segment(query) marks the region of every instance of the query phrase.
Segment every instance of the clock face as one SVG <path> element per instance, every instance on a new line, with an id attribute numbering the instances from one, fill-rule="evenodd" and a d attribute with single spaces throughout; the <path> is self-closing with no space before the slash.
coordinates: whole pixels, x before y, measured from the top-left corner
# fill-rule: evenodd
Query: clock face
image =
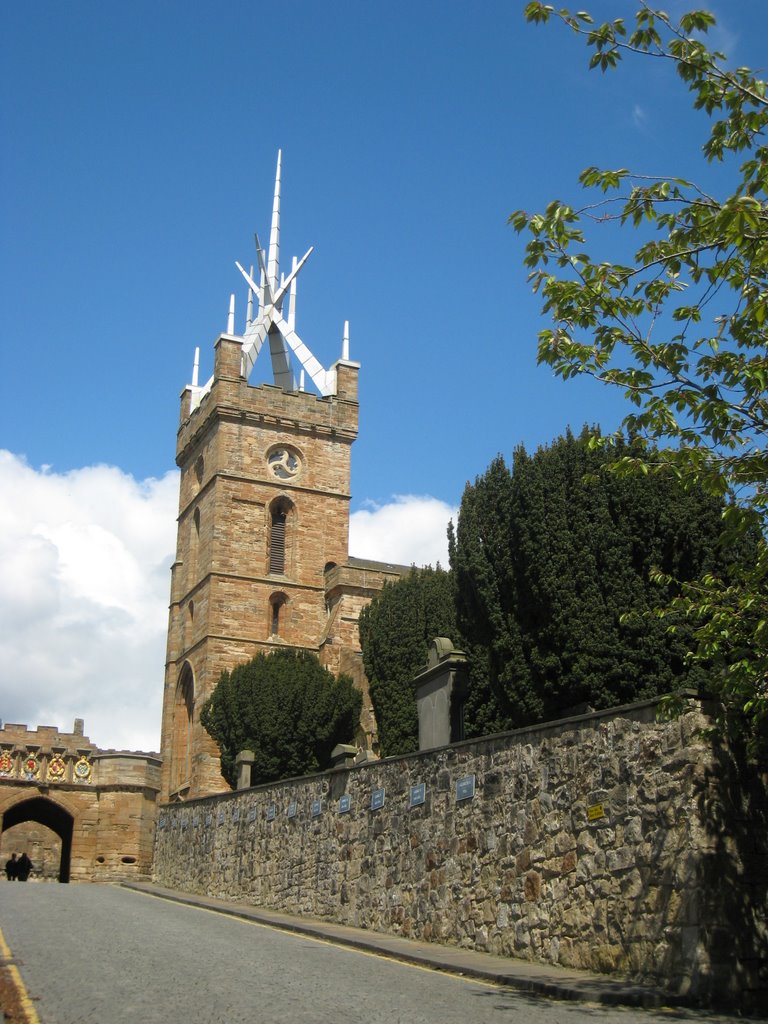
<path id="1" fill-rule="evenodd" d="M 286 447 L 281 447 L 274 450 L 268 455 L 267 462 L 270 471 L 273 476 L 280 480 L 291 480 L 297 476 L 301 468 L 301 462 L 297 453 Z"/>

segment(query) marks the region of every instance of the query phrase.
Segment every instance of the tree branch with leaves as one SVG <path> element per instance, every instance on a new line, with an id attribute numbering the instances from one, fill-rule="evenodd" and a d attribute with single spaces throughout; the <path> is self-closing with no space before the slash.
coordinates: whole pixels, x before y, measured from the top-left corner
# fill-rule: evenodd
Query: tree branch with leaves
<path id="1" fill-rule="evenodd" d="M 712 686 L 721 702 L 720 724 L 728 731 L 745 733 L 755 753 L 768 745 L 768 602 L 765 591 L 768 560 L 765 539 L 768 493 L 768 165 L 766 84 L 746 68 L 728 68 L 724 54 L 708 48 L 703 39 L 716 20 L 708 10 L 689 11 L 676 20 L 642 0 L 633 18 L 595 24 L 590 14 L 532 1 L 524 10 L 529 23 L 559 20 L 584 41 L 591 52 L 590 68 L 615 70 L 625 57 L 668 61 L 693 97 L 693 106 L 710 116 L 710 131 L 702 146 L 702 160 L 733 167 L 730 186 L 721 197 L 687 177 L 667 177 L 590 167 L 580 175 L 581 186 L 598 196 L 580 206 L 553 200 L 543 213 L 514 212 L 509 219 L 517 232 L 528 232 L 525 263 L 551 325 L 539 333 L 538 359 L 566 380 L 582 373 L 622 391 L 632 407 L 616 435 L 649 445 L 646 452 L 613 462 L 615 472 L 669 472 L 685 484 L 700 486 L 728 501 L 720 542 L 737 550 L 747 532 L 760 536 L 755 555 L 742 561 L 729 579 L 708 575 L 683 587 L 673 606 L 660 609 L 661 616 L 684 614 L 698 625 L 689 658 L 712 665 Z M 638 233 L 633 259 L 619 262 L 593 256 L 607 225 Z M 593 439 L 596 445 L 611 444 L 611 436 Z"/>

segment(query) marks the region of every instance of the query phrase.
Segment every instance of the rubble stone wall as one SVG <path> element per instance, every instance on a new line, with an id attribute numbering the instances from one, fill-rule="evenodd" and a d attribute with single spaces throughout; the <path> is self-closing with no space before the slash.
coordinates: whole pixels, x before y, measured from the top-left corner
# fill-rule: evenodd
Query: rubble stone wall
<path id="1" fill-rule="evenodd" d="M 657 722 L 655 704 L 649 702 L 411 755 L 162 808 L 156 833 L 155 880 L 168 886 L 411 937 L 648 980 L 705 1003 L 763 1007 L 768 994 L 768 816 L 766 778 L 701 736 L 707 720 L 700 707 L 674 722 Z"/>

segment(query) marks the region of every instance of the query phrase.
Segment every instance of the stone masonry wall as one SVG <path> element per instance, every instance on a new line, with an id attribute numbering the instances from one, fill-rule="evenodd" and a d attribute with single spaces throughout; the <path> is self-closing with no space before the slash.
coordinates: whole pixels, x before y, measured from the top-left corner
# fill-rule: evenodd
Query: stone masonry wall
<path id="1" fill-rule="evenodd" d="M 76 720 L 74 732 L 69 733 L 48 725 L 29 730 L 26 724 L 7 723 L 0 728 L 0 864 L 13 853 L 27 852 L 35 867 L 31 879 L 58 878 L 63 867 L 65 877 L 75 881 L 113 881 L 117 879 L 146 877 L 151 870 L 157 802 L 160 785 L 160 759 L 153 753 L 101 750 L 83 734 L 83 720 Z M 71 846 L 63 842 L 63 833 L 71 834 Z"/>
<path id="2" fill-rule="evenodd" d="M 768 994 L 768 844 L 766 778 L 739 768 L 735 759 L 700 737 L 706 719 L 700 709 L 672 722 L 658 722 L 651 702 L 416 754 L 162 808 L 156 836 L 155 879 L 164 885 L 422 939 L 649 980 L 702 1002 L 720 1002 L 744 1008 L 764 1005 Z M 411 788 L 424 785 L 424 802 L 411 805 Z M 372 810 L 372 797 L 384 790 L 383 806 Z"/>

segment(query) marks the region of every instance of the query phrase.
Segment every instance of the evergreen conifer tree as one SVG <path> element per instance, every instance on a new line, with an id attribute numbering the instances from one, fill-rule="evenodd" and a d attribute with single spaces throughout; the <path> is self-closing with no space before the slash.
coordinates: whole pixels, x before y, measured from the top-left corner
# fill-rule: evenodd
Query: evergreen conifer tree
<path id="1" fill-rule="evenodd" d="M 670 476 L 624 476 L 603 472 L 609 460 L 631 455 L 631 445 L 609 451 L 589 444 L 587 430 L 578 439 L 569 434 L 530 456 L 520 447 L 515 453 L 512 473 L 500 457 L 463 494 L 457 528 L 450 544 L 460 639 L 471 658 L 471 691 L 467 712 L 469 734 L 487 730 L 487 724 L 510 728 L 555 717 L 585 704 L 605 708 L 699 682 L 704 669 L 688 675 L 684 657 L 690 636 L 684 621 L 673 634 L 652 611 L 672 598 L 671 590 L 651 580 L 655 569 L 683 581 L 719 566 L 717 544 L 723 503 L 698 489 L 684 489 Z"/>
<path id="2" fill-rule="evenodd" d="M 343 674 L 336 678 L 308 651 L 286 648 L 269 654 L 259 653 L 251 661 L 224 672 L 212 694 L 201 709 L 201 722 L 219 746 L 223 776 L 234 789 L 237 783 L 236 756 L 242 749 L 251 749 L 255 756 L 251 775 L 252 785 L 315 772 L 330 766 L 330 755 L 336 744 L 351 741 L 358 725 L 363 696 L 353 685 L 351 678 Z"/>

